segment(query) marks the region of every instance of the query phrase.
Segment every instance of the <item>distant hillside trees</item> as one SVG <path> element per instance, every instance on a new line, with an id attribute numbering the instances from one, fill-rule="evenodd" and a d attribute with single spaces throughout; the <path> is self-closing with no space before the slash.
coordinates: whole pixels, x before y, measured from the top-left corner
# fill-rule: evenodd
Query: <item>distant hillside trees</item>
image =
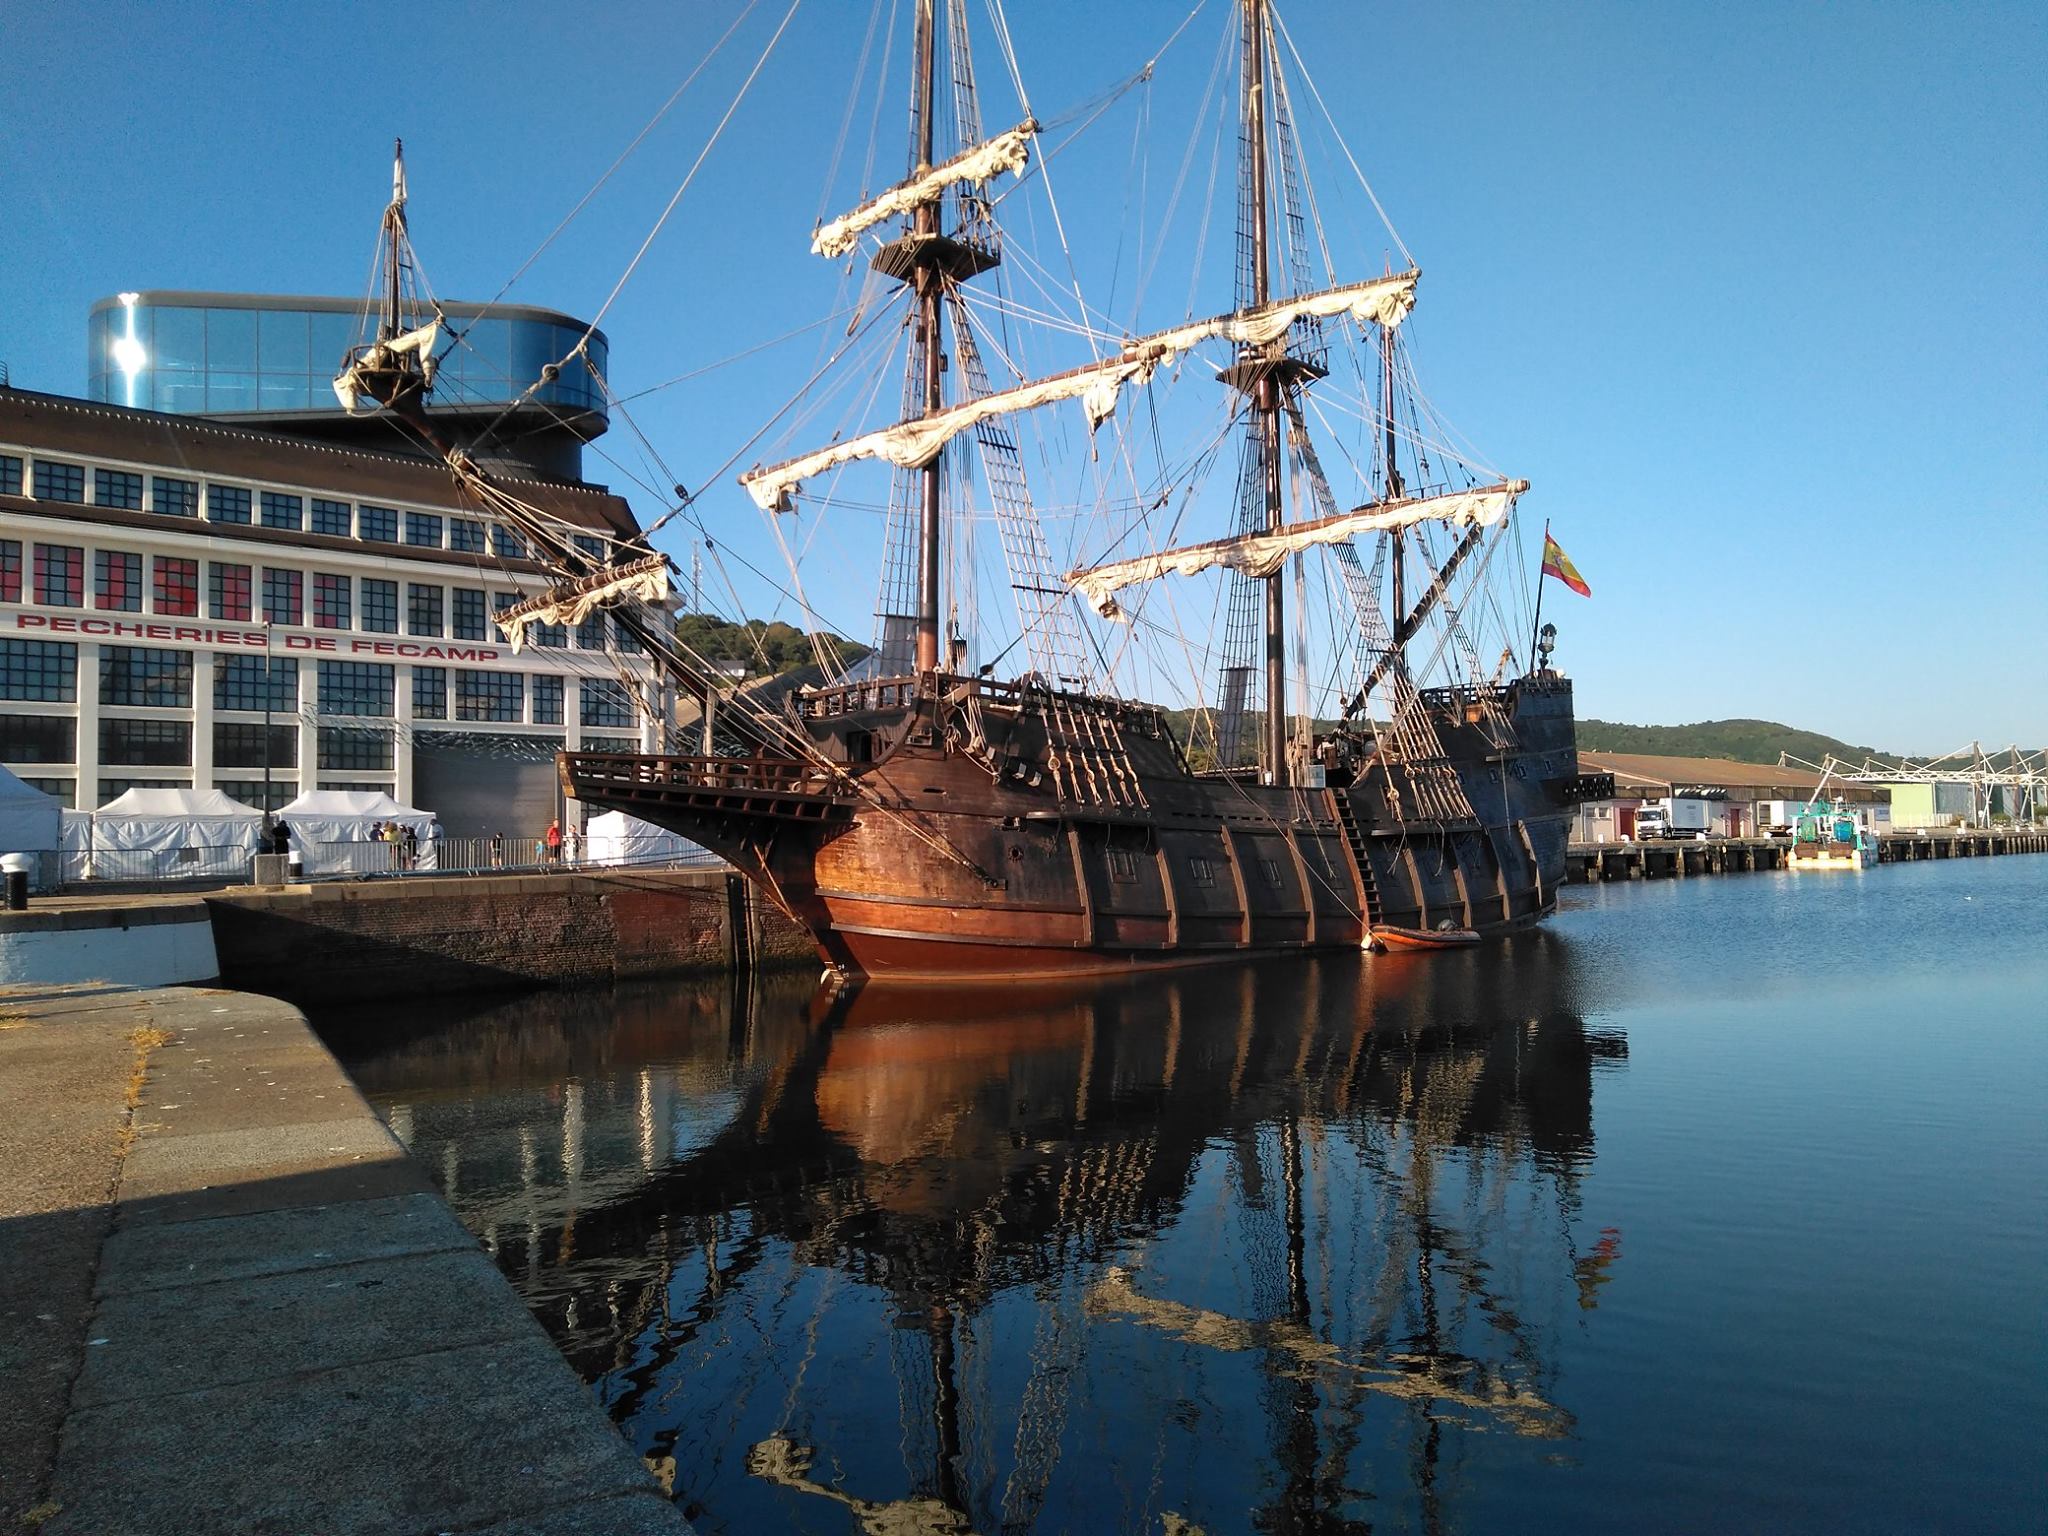
<path id="1" fill-rule="evenodd" d="M 1631 725 L 1584 718 L 1577 722 L 1578 745 L 1582 750 L 1721 759 L 1774 765 L 1782 752 L 1812 762 L 1820 762 L 1828 755 L 1859 762 L 1866 756 L 1889 756 L 1872 748 L 1853 745 L 1816 733 L 1765 720 L 1734 719 L 1678 725 Z"/>
<path id="2" fill-rule="evenodd" d="M 775 676 L 813 663 L 812 639 L 803 630 L 786 622 L 751 619 L 739 624 L 710 614 L 689 613 L 678 616 L 675 633 L 682 644 L 709 660 L 744 664 L 748 676 Z M 847 667 L 868 656 L 871 647 L 826 632 L 819 636 Z"/>

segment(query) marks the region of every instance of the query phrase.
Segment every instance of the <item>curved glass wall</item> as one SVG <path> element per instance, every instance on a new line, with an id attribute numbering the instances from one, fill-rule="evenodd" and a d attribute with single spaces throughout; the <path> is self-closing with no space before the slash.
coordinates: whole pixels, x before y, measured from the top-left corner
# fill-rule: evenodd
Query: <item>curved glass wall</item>
<path id="1" fill-rule="evenodd" d="M 330 382 L 359 336 L 360 306 L 349 301 L 282 301 L 268 308 L 260 298 L 193 296 L 186 302 L 167 302 L 146 294 L 129 303 L 109 299 L 95 306 L 89 320 L 88 396 L 95 401 L 182 414 L 257 414 L 339 411 Z M 448 305 L 433 399 L 440 406 L 507 405 L 534 384 L 544 367 L 567 356 L 585 329 L 570 316 L 523 308 L 478 317 L 473 306 Z M 574 356 L 531 398 L 566 409 L 606 415 L 603 393 L 582 356 Z M 607 367 L 608 343 L 597 331 L 585 348 L 600 375 Z"/>

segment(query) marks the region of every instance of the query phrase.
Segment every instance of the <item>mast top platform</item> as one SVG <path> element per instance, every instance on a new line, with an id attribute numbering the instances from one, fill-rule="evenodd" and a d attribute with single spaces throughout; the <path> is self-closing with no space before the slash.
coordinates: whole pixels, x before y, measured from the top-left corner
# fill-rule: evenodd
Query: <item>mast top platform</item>
<path id="1" fill-rule="evenodd" d="M 885 244 L 871 260 L 872 269 L 904 283 L 915 283 L 921 270 L 936 270 L 951 283 L 961 283 L 1000 264 L 1000 253 L 992 247 L 939 234 L 908 232 Z"/>

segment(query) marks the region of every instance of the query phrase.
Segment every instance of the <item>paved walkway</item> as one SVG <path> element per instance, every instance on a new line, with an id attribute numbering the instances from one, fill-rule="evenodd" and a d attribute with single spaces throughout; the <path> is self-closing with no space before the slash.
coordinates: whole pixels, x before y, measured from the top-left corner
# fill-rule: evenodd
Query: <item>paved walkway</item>
<path id="1" fill-rule="evenodd" d="M 209 989 L 0 991 L 0 1528 L 66 1536 L 155 1536 L 159 1533 L 472 1533 L 477 1536 L 637 1536 L 688 1529 L 529 1314 L 294 1010 L 273 1000 Z"/>

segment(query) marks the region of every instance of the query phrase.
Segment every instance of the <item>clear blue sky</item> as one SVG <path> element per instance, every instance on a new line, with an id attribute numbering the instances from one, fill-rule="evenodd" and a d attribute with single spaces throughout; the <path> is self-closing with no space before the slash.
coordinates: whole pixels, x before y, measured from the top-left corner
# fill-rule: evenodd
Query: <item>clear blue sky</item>
<path id="1" fill-rule="evenodd" d="M 1903 751 L 2048 740 L 2048 89 L 2048 5 L 1293 4 L 1282 12 L 1425 278 L 1416 342 L 1430 395 L 1489 460 L 1536 483 L 1524 514 L 1550 519 L 1596 596 L 1548 595 L 1585 714 L 1644 723 L 1760 715 Z M 406 138 L 421 259 L 443 298 L 491 297 L 739 13 L 741 4 L 132 5 L 15 2 L 0 22 L 0 352 L 20 386 L 82 393 L 88 304 L 129 287 L 360 293 L 395 132 Z M 869 7 L 854 0 L 808 0 L 667 228 L 606 317 L 615 389 L 631 394 L 828 313 L 840 275 L 805 251 L 812 222 L 857 197 L 866 108 L 836 182 L 825 181 Z M 508 298 L 594 314 L 751 66 L 787 1 L 763 0 L 727 50 L 588 211 L 514 288 Z M 1147 91 L 1120 100 L 1054 181 L 1099 302 L 1113 259 L 1127 304 L 1133 253 L 1114 244 L 1136 167 L 1156 208 L 1181 159 L 1173 139 L 1131 158 L 1139 111 L 1173 129 L 1176 92 L 1200 92 L 1227 8 L 1210 0 Z M 1055 117 L 1136 69 L 1186 14 L 1188 4 L 1010 3 L 1032 105 Z M 780 404 L 817 357 L 815 333 L 775 355 L 646 397 L 633 412 L 677 477 L 697 486 Z M 728 481 L 700 510 L 736 553 L 774 563 L 752 506 Z M 1336 230 L 1355 276 L 1381 270 L 1386 237 L 1353 219 Z M 869 577 L 813 594 L 852 634 L 865 635 Z M 593 478 L 657 477 L 639 447 L 615 429 Z M 1014 110 L 992 48 L 980 55 L 990 127 Z M 896 173 L 902 115 L 890 81 L 877 185 Z M 1181 280 L 1158 278 L 1151 324 L 1178 318 Z M 1350 179 L 1321 163 L 1319 190 Z"/>

